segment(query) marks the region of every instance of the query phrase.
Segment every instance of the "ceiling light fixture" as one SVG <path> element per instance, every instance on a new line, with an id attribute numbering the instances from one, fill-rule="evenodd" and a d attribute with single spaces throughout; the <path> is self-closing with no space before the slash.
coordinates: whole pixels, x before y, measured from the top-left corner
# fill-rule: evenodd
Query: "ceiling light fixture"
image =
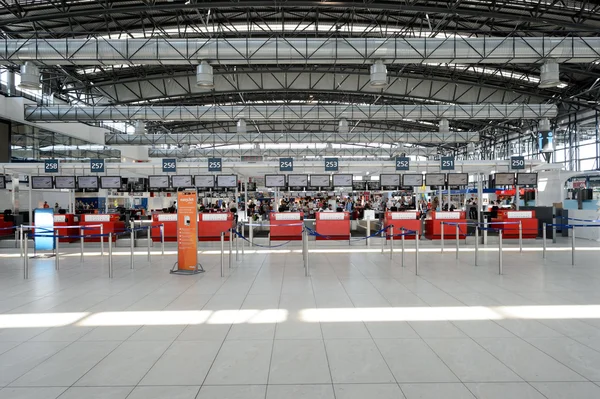
<path id="1" fill-rule="evenodd" d="M 196 71 L 196 86 L 206 88 L 210 88 L 214 87 L 214 82 L 213 67 L 206 62 L 207 61 L 203 61 L 197 66 Z"/>
<path id="2" fill-rule="evenodd" d="M 559 74 L 559 64 L 555 61 L 557 60 L 549 59 L 548 58 L 540 68 L 540 81 L 538 86 L 541 88 L 550 88 L 559 86 L 562 82 L 560 81 Z"/>
<path id="3" fill-rule="evenodd" d="M 21 66 L 20 70 L 21 76 L 21 81 L 19 85 L 20 88 L 32 90 L 40 90 L 41 86 L 40 79 L 41 77 L 39 69 L 36 65 L 30 62 L 25 62 L 25 64 Z"/>
<path id="4" fill-rule="evenodd" d="M 373 64 L 371 65 L 370 70 L 370 85 L 376 87 L 382 87 L 388 85 L 387 72 L 387 68 L 385 64 L 384 64 L 382 60 L 378 60 Z"/>

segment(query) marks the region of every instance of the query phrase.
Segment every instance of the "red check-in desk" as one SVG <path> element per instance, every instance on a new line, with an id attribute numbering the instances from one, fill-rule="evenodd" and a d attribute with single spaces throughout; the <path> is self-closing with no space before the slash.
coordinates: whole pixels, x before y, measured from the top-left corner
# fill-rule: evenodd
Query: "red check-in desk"
<path id="1" fill-rule="evenodd" d="M 119 214 L 85 214 L 81 215 L 80 226 L 94 226 L 103 225 L 103 234 L 114 233 L 120 233 L 125 231 L 125 224 L 123 221 L 119 221 Z M 84 233 L 87 235 L 92 235 L 101 234 L 101 227 L 92 227 L 85 229 Z M 100 242 L 100 237 L 86 237 L 84 242 Z M 108 237 L 104 237 L 104 241 L 108 241 Z M 116 236 L 113 236 L 113 241 L 116 241 Z"/>
<path id="2" fill-rule="evenodd" d="M 415 239 L 418 234 L 418 236 L 422 235 L 422 232 L 420 216 L 420 212 L 416 211 L 394 212 L 385 212 L 384 226 L 388 226 L 393 225 L 393 235 L 402 234 L 402 227 L 405 231 L 407 230 L 416 231 L 417 233 L 406 234 L 404 239 Z M 386 235 L 388 240 L 390 239 L 391 232 L 388 228 Z M 394 239 L 401 239 L 401 237 L 394 237 Z"/>
<path id="3" fill-rule="evenodd" d="M 437 239 L 441 239 L 442 231 L 442 222 L 444 222 L 444 239 L 456 238 L 456 229 L 459 228 L 459 238 L 465 239 L 467 233 L 466 216 L 465 211 L 431 211 L 425 222 L 425 237 L 432 240 Z M 450 225 L 445 223 L 453 223 Z M 454 225 L 454 223 L 458 223 L 458 225 Z"/>
<path id="4" fill-rule="evenodd" d="M 316 236 L 316 240 L 324 240 L 328 239 L 337 240 L 350 240 L 350 212 L 318 212 L 316 215 L 315 229 L 318 234 L 326 237 Z"/>
<path id="5" fill-rule="evenodd" d="M 504 238 L 519 238 L 519 226 L 518 222 L 521 222 L 522 228 L 522 238 L 536 238 L 538 235 L 538 220 L 535 215 L 535 211 L 529 210 L 524 211 L 508 210 L 498 210 L 498 217 L 491 220 L 491 227 L 495 229 L 502 229 Z M 497 222 L 509 222 L 512 224 L 503 224 Z"/>
<path id="6" fill-rule="evenodd" d="M 5 221 L 4 219 L 4 215 L 0 213 L 0 228 L 2 228 L 2 230 L 0 230 L 0 236 L 14 236 L 14 234 L 15 230 L 9 228 L 14 226 L 14 223 L 10 221 Z"/>
<path id="7" fill-rule="evenodd" d="M 220 241 L 221 232 L 225 232 L 225 241 L 229 240 L 230 233 L 229 230 L 233 227 L 234 221 L 234 215 L 230 212 L 222 212 L 218 213 L 199 213 L 198 230 L 198 235 L 199 241 Z"/>
<path id="8" fill-rule="evenodd" d="M 283 240 L 287 241 L 294 240 L 302 240 L 303 220 L 303 212 L 270 212 L 270 240 L 274 241 Z"/>
<path id="9" fill-rule="evenodd" d="M 171 214 L 167 213 L 165 214 L 156 214 L 152 215 L 152 226 L 151 237 L 154 242 L 161 242 L 161 235 L 160 226 L 164 224 L 164 242 L 175 242 L 177 239 L 177 214 Z"/>
<path id="10" fill-rule="evenodd" d="M 74 226 L 78 225 L 78 216 L 71 214 L 54 214 L 54 224 L 55 228 L 62 226 Z M 80 240 L 72 236 L 80 236 L 80 230 L 77 228 L 58 228 L 58 235 L 63 236 L 71 236 L 71 237 L 60 238 L 58 242 L 65 243 L 70 243 L 75 242 Z M 83 233 L 85 234 L 88 232 L 84 229 Z"/>

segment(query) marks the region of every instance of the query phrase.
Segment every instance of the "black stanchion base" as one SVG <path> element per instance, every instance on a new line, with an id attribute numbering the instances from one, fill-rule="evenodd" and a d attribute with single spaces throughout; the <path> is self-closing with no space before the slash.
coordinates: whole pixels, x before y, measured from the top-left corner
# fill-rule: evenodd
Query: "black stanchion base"
<path id="1" fill-rule="evenodd" d="M 177 266 L 177 262 L 172 266 L 174 267 L 170 270 L 170 274 L 187 275 L 193 275 L 198 274 L 206 272 L 201 264 L 197 264 L 195 269 L 193 270 L 186 270 L 178 269 Z"/>

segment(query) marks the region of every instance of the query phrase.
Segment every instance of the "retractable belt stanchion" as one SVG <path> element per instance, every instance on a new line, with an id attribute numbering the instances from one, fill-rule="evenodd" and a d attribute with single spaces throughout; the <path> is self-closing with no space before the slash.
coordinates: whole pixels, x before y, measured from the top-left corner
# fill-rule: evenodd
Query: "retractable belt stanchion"
<path id="1" fill-rule="evenodd" d="M 232 238 L 233 239 L 232 234 L 233 236 L 231 229 L 228 231 L 230 232 L 229 239 L 229 254 L 228 258 L 229 264 L 229 269 L 233 268 L 232 267 L 233 246 Z"/>
<path id="2" fill-rule="evenodd" d="M 57 228 L 54 232 L 54 236 L 56 252 L 55 261 L 55 270 L 57 270 L 57 272 L 60 268 L 60 264 L 59 245 L 59 237 L 58 233 L 59 231 Z"/>
<path id="3" fill-rule="evenodd" d="M 575 227 L 573 226 L 571 227 L 572 239 L 572 266 L 576 265 L 575 264 Z"/>
<path id="4" fill-rule="evenodd" d="M 443 254 L 444 250 L 444 227 L 445 223 L 443 221 L 439 224 L 441 224 L 441 244 L 440 242 L 441 247 L 441 251 Z"/>
<path id="5" fill-rule="evenodd" d="M 243 223 L 239 223 L 241 224 L 238 224 L 238 230 L 240 231 L 240 235 L 243 236 L 245 232 L 244 231 Z M 242 257 L 244 257 L 245 253 L 245 240 L 242 240 L 241 243 Z"/>
<path id="6" fill-rule="evenodd" d="M 160 225 L 161 243 L 161 255 L 165 256 L 164 255 L 164 242 L 165 244 L 164 237 L 164 224 L 162 224 Z"/>
<path id="7" fill-rule="evenodd" d="M 252 223 L 252 221 L 251 219 L 249 224 L 248 222 L 249 228 L 249 247 L 252 247 L 253 245 L 253 229 L 254 227 Z"/>
<path id="8" fill-rule="evenodd" d="M 455 225 L 456 229 L 456 258 L 458 261 L 459 257 L 459 225 L 457 224 Z"/>
<path id="9" fill-rule="evenodd" d="M 499 230 L 499 274 L 502 275 L 503 273 L 503 255 L 502 230 Z"/>
<path id="10" fill-rule="evenodd" d="M 523 221 L 519 220 L 519 252 L 522 253 L 523 249 L 523 235 L 522 222 Z"/>
<path id="11" fill-rule="evenodd" d="M 553 217 L 552 222 L 552 232 L 553 230 L 552 238 L 552 242 L 555 243 L 556 243 L 556 236 L 557 232 L 556 225 L 556 219 L 557 218 Z"/>
<path id="12" fill-rule="evenodd" d="M 108 260 L 109 274 L 109 278 L 113 278 L 113 266 L 112 247 L 112 232 L 110 232 L 108 238 L 109 238 L 108 243 L 108 254 L 109 258 Z"/>
<path id="13" fill-rule="evenodd" d="M 101 242 L 101 256 L 104 256 L 104 229 L 103 224 L 100 224 L 100 230 L 101 238 L 100 236 Z"/>
<path id="14" fill-rule="evenodd" d="M 478 259 L 479 241 L 479 227 L 477 224 L 475 227 L 475 266 L 478 266 Z"/>
<path id="15" fill-rule="evenodd" d="M 419 275 L 419 239 L 415 240 L 415 274 L 418 275 Z"/>
<path id="16" fill-rule="evenodd" d="M 80 237 L 80 250 L 81 254 L 80 258 L 83 262 L 84 254 L 84 233 L 83 235 L 84 229 L 82 228 L 79 229 Z"/>
<path id="17" fill-rule="evenodd" d="M 29 237 L 25 236 L 24 245 L 24 279 L 28 279 L 29 277 L 29 271 L 28 252 L 28 238 Z"/>
<path id="18" fill-rule="evenodd" d="M 130 269 L 134 269 L 134 245 L 135 237 L 134 226 L 133 222 L 130 222 L 130 230 L 131 228 L 130 237 L 130 249 L 131 253 L 130 260 Z"/>
<path id="19" fill-rule="evenodd" d="M 366 237 L 365 242 L 366 240 L 366 246 L 369 247 L 370 247 L 370 221 L 371 220 L 367 219 L 366 233 Z"/>
<path id="20" fill-rule="evenodd" d="M 221 232 L 221 272 L 221 277 L 224 277 L 224 237 L 225 233 L 223 232 Z"/>
<path id="21" fill-rule="evenodd" d="M 488 220 L 487 216 L 484 216 L 484 225 L 483 240 L 483 244 L 486 245 L 487 245 L 488 239 L 487 241 L 488 233 Z"/>
<path id="22" fill-rule="evenodd" d="M 306 258 L 305 262 L 306 262 L 305 272 L 305 276 L 308 277 L 310 275 L 309 270 L 309 254 L 308 235 L 308 231 L 305 231 L 306 243 Z"/>
<path id="23" fill-rule="evenodd" d="M 233 230 L 232 232 L 235 233 L 233 236 L 235 240 L 235 246 L 236 258 L 236 262 L 239 261 L 239 246 L 238 241 L 239 243 L 237 232 L 237 225 Z"/>
<path id="24" fill-rule="evenodd" d="M 390 226 L 390 260 L 393 259 L 393 255 L 394 239 L 394 230 L 393 226 L 394 225 Z"/>
<path id="25" fill-rule="evenodd" d="M 23 238 L 23 227 L 22 224 L 19 228 L 20 240 L 20 247 L 21 255 L 22 257 L 24 253 Z"/>
<path id="26" fill-rule="evenodd" d="M 149 225 L 147 228 L 147 259 L 149 263 L 151 260 L 151 228 Z"/>
<path id="27" fill-rule="evenodd" d="M 547 223 L 543 223 L 542 239 L 543 247 L 543 259 L 547 258 L 546 257 L 546 246 L 547 228 Z"/>
<path id="28" fill-rule="evenodd" d="M 403 227 L 401 229 L 401 251 L 402 249 L 401 256 L 401 266 L 404 267 L 404 262 L 405 244 L 405 231 Z M 416 240 L 418 241 L 418 231 Z"/>

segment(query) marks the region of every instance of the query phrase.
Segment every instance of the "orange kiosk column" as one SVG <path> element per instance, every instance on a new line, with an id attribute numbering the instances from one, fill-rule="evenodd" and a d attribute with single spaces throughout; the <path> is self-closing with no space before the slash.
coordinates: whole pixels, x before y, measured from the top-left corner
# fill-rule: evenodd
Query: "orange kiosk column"
<path id="1" fill-rule="evenodd" d="M 302 240 L 303 222 L 303 213 L 299 212 L 295 212 L 291 213 L 287 212 L 282 213 L 274 212 L 270 212 L 270 241 L 285 240 L 285 241 L 298 240 Z"/>
<path id="2" fill-rule="evenodd" d="M 152 226 L 154 227 L 151 234 L 153 242 L 161 242 L 161 237 L 160 228 L 154 226 L 164 225 L 164 242 L 173 242 L 177 240 L 177 214 L 153 214 L 152 217 Z"/>
<path id="3" fill-rule="evenodd" d="M 416 211 L 405 211 L 401 212 L 386 212 L 385 217 L 384 226 L 394 225 L 393 231 L 394 235 L 401 234 L 402 227 L 406 230 L 416 231 L 416 234 L 407 234 L 404 239 L 414 239 L 418 236 L 422 236 L 422 228 L 420 217 L 420 212 Z M 390 238 L 389 229 L 386 234 L 388 241 Z M 400 239 L 399 237 L 394 239 Z"/>
<path id="4" fill-rule="evenodd" d="M 315 229 L 317 233 L 323 236 L 329 236 L 325 237 L 316 236 L 316 240 L 324 240 L 328 239 L 335 240 L 350 240 L 350 212 L 318 212 L 316 215 L 316 222 Z"/>
<path id="5" fill-rule="evenodd" d="M 178 192 L 177 199 L 177 246 L 178 248 L 177 261 L 169 273 L 176 274 L 195 274 L 205 272 L 202 266 L 198 261 L 197 246 L 198 242 L 197 203 L 197 196 L 195 192 Z"/>

